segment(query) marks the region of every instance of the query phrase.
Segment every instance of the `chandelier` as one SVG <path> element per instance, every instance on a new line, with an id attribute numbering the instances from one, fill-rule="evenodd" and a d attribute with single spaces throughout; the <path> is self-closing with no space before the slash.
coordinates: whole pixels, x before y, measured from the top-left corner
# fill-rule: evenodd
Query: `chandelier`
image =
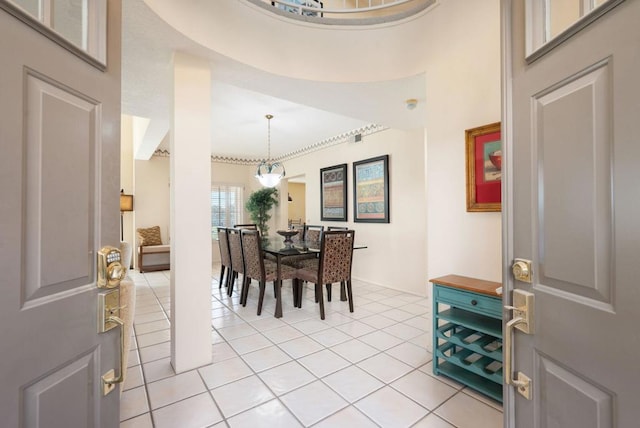
<path id="1" fill-rule="evenodd" d="M 285 170 L 283 165 L 278 162 L 271 163 L 270 154 L 270 122 L 273 117 L 270 113 L 265 116 L 268 121 L 268 157 L 259 164 L 255 176 L 263 186 L 271 188 L 277 186 L 285 175 Z"/>

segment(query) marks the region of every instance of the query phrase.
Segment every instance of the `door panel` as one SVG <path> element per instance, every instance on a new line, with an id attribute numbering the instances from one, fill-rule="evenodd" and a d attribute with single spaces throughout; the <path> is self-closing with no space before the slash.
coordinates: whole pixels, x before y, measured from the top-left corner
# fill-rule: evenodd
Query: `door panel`
<path id="1" fill-rule="evenodd" d="M 510 265 L 514 258 L 531 259 L 534 280 L 529 284 L 515 280 L 509 271 L 505 271 L 505 290 L 507 303 L 514 288 L 534 293 L 534 334 L 514 333 L 514 373 L 521 372 L 532 378 L 532 399 L 528 400 L 508 386 L 505 392 L 506 426 L 521 428 L 556 427 L 565 428 L 635 426 L 640 418 L 636 387 L 640 382 L 637 360 L 640 350 L 637 327 L 640 323 L 640 297 L 637 280 L 640 276 L 640 185 L 640 145 L 637 140 L 637 126 L 640 115 L 640 85 L 636 82 L 640 68 L 640 30 L 640 2 L 611 0 L 613 7 L 589 19 L 588 23 L 528 61 L 525 53 L 525 7 L 538 2 L 533 0 L 503 0 L 505 57 L 505 160 L 505 265 Z M 504 321 L 511 319 L 513 312 L 509 311 Z"/>
<path id="2" fill-rule="evenodd" d="M 577 375 L 569 369 L 562 366 L 541 355 L 537 355 L 536 362 L 536 372 L 540 390 L 536 412 L 541 418 L 539 424 L 540 428 L 570 427 L 597 428 L 615 428 L 614 416 L 614 395 L 602 388 L 592 383 L 587 379 Z M 576 409 L 581 409 L 577 413 Z"/>
<path id="3" fill-rule="evenodd" d="M 95 350 L 89 354 L 73 360 L 58 368 L 32 384 L 25 387 L 22 397 L 24 409 L 24 426 L 28 428 L 45 426 L 52 421 L 56 421 L 54 426 L 69 427 L 79 427 L 100 426 L 96 418 L 99 413 L 91 386 L 98 373 L 98 364 L 99 352 Z"/>
<path id="4" fill-rule="evenodd" d="M 120 37 L 120 0 L 109 0 L 109 59 L 106 70 L 98 68 L 35 29 L 7 11 L 5 0 L 0 1 L 0 130 L 3 153 L 0 157 L 0 271 L 4 273 L 0 278 L 0 339 L 2 346 L 0 368 L 0 413 L 3 427 L 116 427 L 119 422 L 119 397 L 117 391 L 105 396 L 102 392 L 101 375 L 119 366 L 119 332 L 117 328 L 98 335 L 98 290 L 96 286 L 96 252 L 104 244 L 118 245 L 119 229 Z"/>
<path id="5" fill-rule="evenodd" d="M 26 112 L 25 148 L 26 166 L 24 173 L 26 185 L 24 195 L 26 220 L 22 227 L 25 238 L 25 300 L 28 301 L 72 290 L 81 285 L 92 285 L 95 277 L 92 251 L 100 244 L 95 241 L 96 214 L 95 201 L 95 188 L 97 169 L 94 164 L 98 136 L 95 129 L 100 129 L 100 109 L 93 101 L 56 82 L 48 82 L 29 70 L 26 74 Z"/>
<path id="6" fill-rule="evenodd" d="M 532 122 L 534 153 L 534 181 L 537 185 L 537 206 L 534 212 L 538 214 L 536 232 L 538 245 L 539 273 L 537 287 L 570 300 L 578 299 L 611 311 L 612 302 L 611 277 L 612 204 L 611 183 L 612 143 L 610 62 L 607 60 L 567 78 L 558 84 L 533 96 L 533 109 Z"/>

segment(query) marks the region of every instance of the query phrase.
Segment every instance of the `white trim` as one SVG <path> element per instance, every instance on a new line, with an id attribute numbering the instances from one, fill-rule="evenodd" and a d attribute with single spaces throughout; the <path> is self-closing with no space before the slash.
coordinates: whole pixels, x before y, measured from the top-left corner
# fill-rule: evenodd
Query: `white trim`
<path id="1" fill-rule="evenodd" d="M 107 60 L 106 56 L 107 32 L 107 0 L 86 0 L 87 10 L 86 26 L 83 30 L 83 46 L 78 46 L 53 29 L 52 16 L 53 0 L 40 0 L 38 16 L 33 15 L 12 0 L 0 0 L 0 9 L 4 10 L 32 28 L 93 66 L 103 71 L 106 70 Z"/>
<path id="2" fill-rule="evenodd" d="M 576 34 L 589 25 L 623 2 L 625 0 L 609 0 L 599 6 L 595 7 L 595 3 L 591 3 L 592 9 L 588 11 L 574 23 L 551 39 L 550 32 L 549 17 L 547 12 L 549 0 L 526 0 L 526 7 L 525 29 L 526 33 L 526 62 L 531 63 L 543 56 L 561 44 L 570 39 Z M 583 5 L 588 5 L 584 1 Z"/>
<path id="3" fill-rule="evenodd" d="M 502 113 L 501 126 L 503 158 L 502 203 L 502 266 L 503 304 L 511 305 L 511 293 L 514 288 L 510 268 L 514 250 L 513 235 L 513 162 L 512 151 L 513 147 L 512 110 L 513 95 L 512 90 L 512 63 L 513 59 L 512 54 L 513 45 L 512 34 L 512 17 L 513 9 L 512 0 L 501 0 L 501 67 Z M 514 388 L 504 383 L 503 390 L 504 428 L 515 427 L 515 397 Z M 503 330 L 507 318 L 503 315 Z M 511 375 L 504 372 L 504 376 Z"/>

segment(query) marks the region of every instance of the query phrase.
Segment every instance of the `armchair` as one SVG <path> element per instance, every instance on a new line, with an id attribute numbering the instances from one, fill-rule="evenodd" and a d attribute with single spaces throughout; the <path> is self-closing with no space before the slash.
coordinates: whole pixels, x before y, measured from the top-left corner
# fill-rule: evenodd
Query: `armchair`
<path id="1" fill-rule="evenodd" d="M 162 244 L 160 229 L 159 225 L 148 228 L 136 228 L 138 240 L 138 268 L 141 273 L 151 271 L 166 270 L 170 269 L 170 245 Z"/>

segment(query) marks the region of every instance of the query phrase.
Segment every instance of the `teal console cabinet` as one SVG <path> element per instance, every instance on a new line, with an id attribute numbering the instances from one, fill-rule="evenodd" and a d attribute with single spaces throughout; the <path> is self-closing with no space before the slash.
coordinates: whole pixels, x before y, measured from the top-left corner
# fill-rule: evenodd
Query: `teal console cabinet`
<path id="1" fill-rule="evenodd" d="M 433 285 L 433 374 L 438 375 L 445 375 L 502 403 L 503 370 L 502 333 L 502 302 L 497 290 L 502 285 L 499 283 L 455 275 L 449 275 L 429 280 Z"/>

